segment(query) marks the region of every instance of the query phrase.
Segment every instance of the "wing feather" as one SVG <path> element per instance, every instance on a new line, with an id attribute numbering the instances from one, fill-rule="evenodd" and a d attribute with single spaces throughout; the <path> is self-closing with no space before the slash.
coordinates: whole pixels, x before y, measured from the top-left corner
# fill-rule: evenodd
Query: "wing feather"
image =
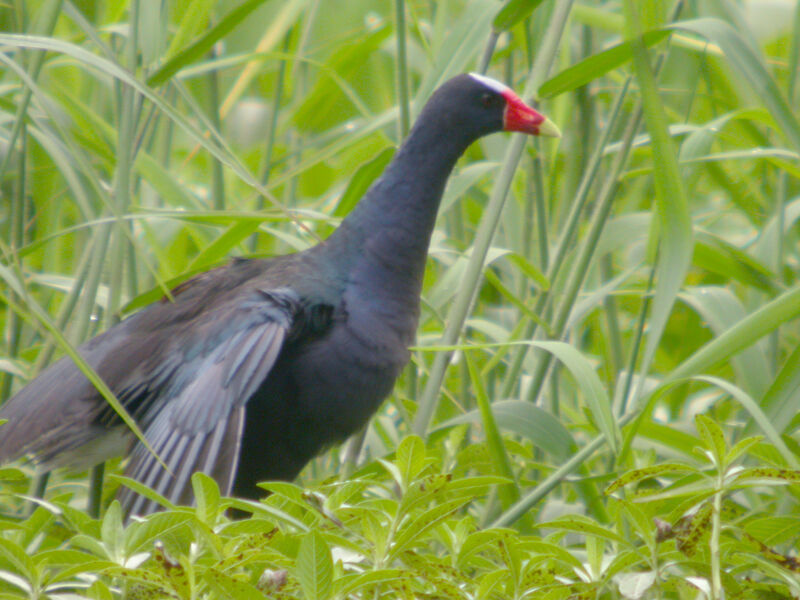
<path id="1" fill-rule="evenodd" d="M 183 365 L 165 367 L 157 372 L 170 396 L 169 401 L 145 399 L 145 405 L 149 408 L 145 424 L 145 435 L 167 469 L 139 442 L 133 450 L 126 474 L 150 487 L 174 503 L 188 503 L 191 499 L 191 474 L 200 470 L 216 480 L 223 494 L 229 494 L 233 484 L 244 425 L 246 403 L 268 376 L 282 348 L 291 325 L 291 315 L 285 311 L 286 299 L 280 304 L 268 302 L 276 296 L 274 292 L 256 295 L 259 302 L 247 302 L 228 314 L 220 315 L 200 333 L 203 352 L 186 351 L 190 359 Z M 123 489 L 118 497 L 130 514 L 146 514 L 158 509 L 157 503 Z M 155 405 L 161 405 L 156 415 L 152 415 Z"/>

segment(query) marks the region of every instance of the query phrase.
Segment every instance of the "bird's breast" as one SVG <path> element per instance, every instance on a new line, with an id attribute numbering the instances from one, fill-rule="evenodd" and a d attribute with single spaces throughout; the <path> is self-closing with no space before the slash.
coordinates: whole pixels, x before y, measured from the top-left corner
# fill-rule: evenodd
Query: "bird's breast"
<path id="1" fill-rule="evenodd" d="M 298 407 L 312 419 L 328 424 L 332 438 L 329 442 L 339 441 L 362 427 L 392 390 L 397 378 L 409 359 L 408 347 L 417 321 L 411 316 L 404 325 L 377 312 L 368 310 L 357 303 L 353 306 L 342 306 L 336 312 L 330 329 L 326 335 L 312 341 L 300 349 L 293 363 L 294 379 L 299 388 Z"/>

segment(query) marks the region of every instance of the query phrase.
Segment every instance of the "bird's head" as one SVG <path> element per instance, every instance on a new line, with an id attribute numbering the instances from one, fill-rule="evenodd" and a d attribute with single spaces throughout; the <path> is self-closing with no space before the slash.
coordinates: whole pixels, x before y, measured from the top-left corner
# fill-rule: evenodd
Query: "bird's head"
<path id="1" fill-rule="evenodd" d="M 459 75 L 449 80 L 438 89 L 428 103 L 425 110 L 432 109 L 442 119 L 448 121 L 446 128 L 454 135 L 461 134 L 474 139 L 490 133 L 501 131 L 521 132 L 529 134 L 556 137 L 561 136 L 558 127 L 546 117 L 528 105 L 512 90 L 502 83 L 489 77 L 474 73 Z"/>

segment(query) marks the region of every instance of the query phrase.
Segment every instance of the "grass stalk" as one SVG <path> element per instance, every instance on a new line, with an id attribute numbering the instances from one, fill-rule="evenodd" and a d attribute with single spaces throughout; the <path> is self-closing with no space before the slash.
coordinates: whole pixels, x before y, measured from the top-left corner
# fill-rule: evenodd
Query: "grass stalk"
<path id="1" fill-rule="evenodd" d="M 208 113 L 210 122 L 216 132 L 216 137 L 221 137 L 220 105 L 219 96 L 219 85 L 218 74 L 216 70 L 211 70 L 206 77 L 208 96 Z M 224 210 L 226 206 L 225 191 L 224 169 L 222 163 L 214 156 L 208 158 L 211 162 L 211 184 L 212 206 L 217 210 Z M 213 48 L 210 54 L 210 59 L 216 58 L 216 52 Z"/>
<path id="2" fill-rule="evenodd" d="M 410 106 L 408 82 L 409 82 L 407 60 L 407 47 L 406 9 L 404 0 L 394 0 L 395 16 L 395 31 L 397 59 L 396 64 L 396 78 L 397 102 L 399 107 L 398 140 L 402 141 L 408 134 L 410 127 Z"/>
<path id="3" fill-rule="evenodd" d="M 598 195 L 597 202 L 586 235 L 581 244 L 572 270 L 569 275 L 552 323 L 553 339 L 561 339 L 565 332 L 568 319 L 586 276 L 600 236 L 611 212 L 616 191 L 619 184 L 619 177 L 626 163 L 629 152 L 640 123 L 642 115 L 641 108 L 637 108 L 628 122 L 624 133 L 620 150 L 615 156 L 603 186 Z M 529 401 L 536 402 L 541 394 L 546 375 L 552 362 L 552 355 L 544 352 L 536 366 L 528 396 Z"/>
<path id="4" fill-rule="evenodd" d="M 15 147 L 20 136 L 32 96 L 33 91 L 30 86 L 24 86 L 23 93 L 18 105 L 14 122 L 7 143 L 9 151 L 5 152 L 0 165 L 0 181 L 2 181 L 14 153 L 11 149 Z M 61 10 L 62 0 L 50 0 L 44 4 L 42 9 L 44 16 L 42 20 L 43 24 L 41 31 L 35 32 L 46 36 L 51 35 L 54 29 Z M 37 80 L 45 58 L 45 53 L 34 51 L 31 55 L 29 73 L 31 81 Z"/>
<path id="5" fill-rule="evenodd" d="M 588 195 L 597 175 L 606 148 L 616 127 L 620 112 L 630 84 L 630 79 L 626 79 L 610 110 L 606 127 L 589 160 L 580 183 L 554 252 L 546 274 L 547 278 L 552 284 L 558 276 L 577 233 L 580 220 Z M 518 384 L 522 368 L 527 351 L 527 346 L 519 346 L 514 352 L 504 383 L 501 394 L 502 397 L 510 397 Z M 543 315 L 551 297 L 552 288 L 541 292 L 532 311 L 539 315 Z M 524 339 L 530 339 L 536 334 L 537 322 L 530 320 L 523 334 Z"/>
<path id="6" fill-rule="evenodd" d="M 589 457 L 606 443 L 607 439 L 604 435 L 599 435 L 590 442 L 584 446 L 555 471 L 541 482 L 533 489 L 491 523 L 490 527 L 506 527 L 510 526 L 527 513 L 542 499 L 576 469 L 580 467 Z M 620 428 L 633 420 L 638 413 L 634 411 L 623 416 L 620 420 Z"/>
<path id="7" fill-rule="evenodd" d="M 19 134 L 20 148 L 17 157 L 17 175 L 14 182 L 13 198 L 11 202 L 10 233 L 11 251 L 16 252 L 24 246 L 25 240 L 27 177 L 27 134 L 23 119 L 23 124 Z M 22 322 L 19 316 L 11 310 L 6 322 L 6 338 L 8 355 L 14 357 L 19 353 Z M 0 399 L 10 396 L 14 378 L 8 373 L 3 373 L 0 391 Z M 8 151 L 9 155 L 14 153 Z"/>
<path id="8" fill-rule="evenodd" d="M 522 135 L 516 134 L 512 138 L 477 232 L 468 264 L 462 282 L 462 286 L 451 307 L 446 320 L 446 327 L 441 341 L 441 345 L 454 345 L 460 336 L 470 307 L 478 289 L 486 255 L 491 244 L 516 168 L 520 161 L 526 140 Z M 560 37 L 564 30 L 571 6 L 571 0 L 559 2 L 554 12 L 539 54 L 529 75 L 525 90 L 526 97 L 536 90 L 544 79 L 554 59 Z M 441 386 L 452 355 L 451 351 L 436 353 L 429 377 L 420 400 L 413 430 L 421 436 L 425 435 L 435 411 Z"/>

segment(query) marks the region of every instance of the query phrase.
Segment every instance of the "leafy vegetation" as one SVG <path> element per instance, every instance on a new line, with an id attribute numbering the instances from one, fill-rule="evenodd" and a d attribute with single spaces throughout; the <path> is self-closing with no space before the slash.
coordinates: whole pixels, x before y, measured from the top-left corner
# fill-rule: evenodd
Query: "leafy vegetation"
<path id="1" fill-rule="evenodd" d="M 473 146 L 450 181 L 431 248 L 419 337 L 409 369 L 364 435 L 314 461 L 296 484 L 270 483 L 263 504 L 221 498 L 213 481 L 195 474 L 196 508 L 175 507 L 125 524 L 113 499 L 119 469 L 109 464 L 100 518 L 87 515 L 87 474 L 54 473 L 43 499 L 26 500 L 34 469 L 28 463 L 0 468 L 0 598 L 46 598 L 787 598 L 800 596 L 800 454 L 797 401 L 800 390 L 798 247 L 800 126 L 796 109 L 800 12 L 788 1 L 782 14 L 770 14 L 780 3 L 696 1 L 611 2 L 452 0 L 438 2 L 285 0 L 126 2 L 27 0 L 0 5 L 0 252 L 3 400 L 51 361 L 197 272 L 236 255 L 274 255 L 308 247 L 326 236 L 380 172 L 423 102 L 438 84 L 460 71 L 484 70 L 540 103 L 565 134 L 559 141 L 495 135 Z M 230 507 L 253 516 L 232 521 Z"/>

